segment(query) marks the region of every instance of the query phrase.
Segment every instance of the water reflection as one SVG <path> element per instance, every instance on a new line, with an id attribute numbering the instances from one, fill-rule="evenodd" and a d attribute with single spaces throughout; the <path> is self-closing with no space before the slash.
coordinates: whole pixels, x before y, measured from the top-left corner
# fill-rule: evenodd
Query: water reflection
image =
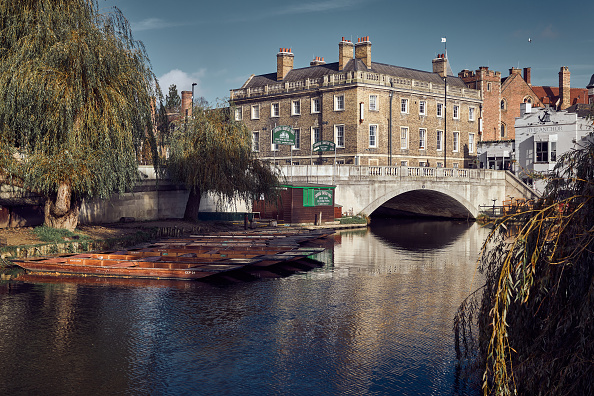
<path id="1" fill-rule="evenodd" d="M 476 225 L 443 227 L 411 225 L 412 229 L 425 230 L 421 241 L 450 235 L 433 249 L 402 244 L 403 234 L 414 232 L 405 225 L 378 227 L 374 224 L 370 230 L 341 233 L 334 247 L 316 257 L 327 263 L 324 267 L 288 277 L 224 285 L 182 282 L 186 286 L 166 285 L 97 284 L 31 281 L 4 283 L 0 297 L 0 370 L 11 374 L 0 383 L 0 394 L 85 394 L 312 395 L 437 395 L 470 394 L 456 386 L 452 330 L 452 318 L 459 302 L 468 294 L 482 234 Z"/>

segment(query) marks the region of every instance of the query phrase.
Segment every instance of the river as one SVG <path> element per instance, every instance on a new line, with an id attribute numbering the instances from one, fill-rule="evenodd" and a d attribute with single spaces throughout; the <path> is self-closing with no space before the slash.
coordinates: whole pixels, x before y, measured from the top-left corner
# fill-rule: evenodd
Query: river
<path id="1" fill-rule="evenodd" d="M 368 229 L 341 232 L 336 236 L 334 245 L 317 258 L 326 264 L 311 271 L 280 278 L 267 278 L 249 282 L 219 283 L 187 282 L 169 285 L 120 283 L 42 282 L 4 281 L 0 285 L 0 394 L 7 395 L 414 395 L 474 395 L 456 375 L 453 330 L 453 317 L 460 302 L 477 287 L 476 258 L 487 232 L 476 224 L 447 221 L 374 220 Z"/>

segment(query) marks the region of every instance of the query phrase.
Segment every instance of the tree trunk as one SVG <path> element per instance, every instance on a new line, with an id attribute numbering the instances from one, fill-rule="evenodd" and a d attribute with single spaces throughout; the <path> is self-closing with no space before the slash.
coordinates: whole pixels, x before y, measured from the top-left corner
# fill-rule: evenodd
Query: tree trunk
<path id="1" fill-rule="evenodd" d="M 193 221 L 197 221 L 198 219 L 199 210 L 201 198 L 201 193 L 199 188 L 192 188 L 189 195 L 184 215 L 184 220 Z"/>
<path id="2" fill-rule="evenodd" d="M 80 202 L 72 199 L 72 194 L 70 186 L 65 184 L 59 186 L 57 194 L 55 198 L 48 198 L 46 201 L 44 211 L 44 225 L 53 228 L 66 229 L 73 232 L 78 223 L 78 218 L 80 210 Z"/>

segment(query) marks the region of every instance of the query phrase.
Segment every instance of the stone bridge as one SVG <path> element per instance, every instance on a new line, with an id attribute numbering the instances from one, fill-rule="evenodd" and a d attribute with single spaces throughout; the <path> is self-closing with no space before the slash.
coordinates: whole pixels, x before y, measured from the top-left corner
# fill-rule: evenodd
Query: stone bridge
<path id="1" fill-rule="evenodd" d="M 523 183 L 512 172 L 483 169 L 460 169 L 417 167 L 394 167 L 339 165 L 296 165 L 280 167 L 289 184 L 311 183 L 336 185 L 335 203 L 343 206 L 343 212 L 366 215 L 400 215 L 435 216 L 460 219 L 477 218 L 481 206 L 501 206 L 504 200 L 517 199 L 533 199 L 538 196 L 531 188 Z"/>

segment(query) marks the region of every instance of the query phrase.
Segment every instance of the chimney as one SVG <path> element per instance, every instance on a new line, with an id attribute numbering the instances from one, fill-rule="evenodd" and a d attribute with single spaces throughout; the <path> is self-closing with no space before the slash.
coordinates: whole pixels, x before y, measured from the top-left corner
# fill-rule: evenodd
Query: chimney
<path id="1" fill-rule="evenodd" d="M 559 89 L 560 103 L 559 110 L 563 110 L 571 106 L 570 91 L 570 72 L 567 66 L 563 66 L 560 70 L 559 75 Z"/>
<path id="2" fill-rule="evenodd" d="M 342 71 L 350 60 L 353 59 L 354 51 L 354 44 L 343 37 L 339 45 L 339 71 Z"/>
<path id="3" fill-rule="evenodd" d="M 310 62 L 310 66 L 315 66 L 322 65 L 326 64 L 323 57 L 316 57 Z"/>
<path id="4" fill-rule="evenodd" d="M 437 58 L 433 59 L 432 61 L 433 69 L 433 73 L 436 73 L 440 75 L 440 77 L 444 78 L 446 76 L 447 72 L 447 59 L 444 54 L 438 54 Z"/>
<path id="5" fill-rule="evenodd" d="M 524 116 L 526 114 L 530 114 L 531 112 L 531 103 L 527 102 L 520 104 L 520 117 Z"/>
<path id="6" fill-rule="evenodd" d="M 369 39 L 369 35 L 364 37 L 360 38 L 359 37 L 358 42 L 355 46 L 355 58 L 360 59 L 364 62 L 368 69 L 371 69 L 371 43 Z"/>
<path id="7" fill-rule="evenodd" d="M 192 91 L 182 91 L 181 94 L 181 103 L 180 116 L 183 117 L 191 117 L 192 115 Z"/>
<path id="8" fill-rule="evenodd" d="M 523 69 L 523 73 L 525 82 L 529 85 L 531 85 L 531 68 L 529 67 Z"/>
<path id="9" fill-rule="evenodd" d="M 510 76 L 515 74 L 520 75 L 521 73 L 521 69 L 512 67 L 513 68 L 509 69 L 509 74 Z"/>
<path id="10" fill-rule="evenodd" d="M 280 48 L 277 57 L 277 81 L 280 81 L 284 79 L 290 70 L 291 71 L 293 68 L 294 56 L 290 48 Z"/>

